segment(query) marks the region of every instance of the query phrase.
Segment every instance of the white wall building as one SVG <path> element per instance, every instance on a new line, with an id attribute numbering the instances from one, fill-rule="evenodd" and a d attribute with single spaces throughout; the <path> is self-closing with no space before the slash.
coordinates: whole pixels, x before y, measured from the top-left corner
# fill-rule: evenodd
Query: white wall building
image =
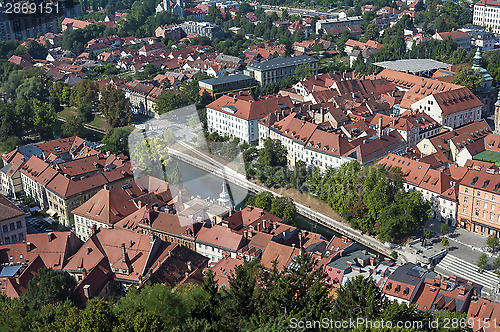
<path id="1" fill-rule="evenodd" d="M 481 118 L 483 104 L 468 88 L 464 87 L 463 88 L 432 94 L 416 102 L 411 105 L 412 110 L 422 110 L 442 126 L 447 126 L 454 128 L 473 122 Z"/>
<path id="2" fill-rule="evenodd" d="M 474 4 L 473 20 L 473 24 L 481 26 L 485 26 L 492 29 L 492 32 L 496 33 L 500 33 L 500 2 L 493 0 L 481 0 Z"/>
<path id="3" fill-rule="evenodd" d="M 217 131 L 220 135 L 237 138 L 252 145 L 257 145 L 259 140 L 258 121 L 273 111 L 288 109 L 294 107 L 289 97 L 273 97 L 266 99 L 254 100 L 248 92 L 241 92 L 237 94 L 231 94 L 222 96 L 212 103 L 207 106 L 207 116 L 208 130 L 211 132 Z"/>

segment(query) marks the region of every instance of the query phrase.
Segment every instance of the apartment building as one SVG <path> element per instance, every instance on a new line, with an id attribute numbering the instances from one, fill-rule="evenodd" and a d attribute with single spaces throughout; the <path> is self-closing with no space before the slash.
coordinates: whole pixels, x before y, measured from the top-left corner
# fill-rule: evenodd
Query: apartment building
<path id="1" fill-rule="evenodd" d="M 174 24 L 170 24 L 172 25 L 167 25 L 159 26 L 155 31 L 155 36 L 160 38 L 165 38 L 169 40 L 178 41 L 181 39 L 182 30 L 181 27 Z"/>
<path id="2" fill-rule="evenodd" d="M 336 133 L 330 133 L 320 130 L 318 125 L 299 119 L 296 113 L 292 113 L 269 127 L 269 135 L 260 137 L 264 140 L 268 138 L 280 140 L 282 144 L 287 150 L 287 157 L 289 166 L 294 166 L 297 161 L 304 161 L 308 165 L 319 167 L 323 171 L 330 167 L 336 167 L 355 159 L 343 155 L 353 148 L 347 140 Z M 262 128 L 262 132 L 265 132 L 265 128 Z M 263 146 L 263 141 L 259 143 Z"/>
<path id="3" fill-rule="evenodd" d="M 449 91 L 445 91 L 437 93 L 433 93 L 412 104 L 411 107 L 412 110 L 422 110 L 442 126 L 447 126 L 453 128 L 459 127 L 473 122 L 480 119 L 484 105 L 466 86 Z"/>
<path id="4" fill-rule="evenodd" d="M 238 250 L 242 248 L 246 244 L 247 240 L 244 236 L 231 231 L 231 229 L 220 225 L 213 225 L 211 228 L 203 227 L 199 230 L 196 240 L 195 239 L 196 252 L 211 259 L 209 263 L 213 262 L 217 263 L 221 259 L 226 256 L 230 256 L 232 258 L 236 258 Z"/>
<path id="5" fill-rule="evenodd" d="M 489 236 L 494 235 L 500 238 L 500 180 L 499 175 L 489 171 L 478 171 L 470 169 L 459 184 L 458 207 L 458 219 L 460 227 L 467 229 L 469 231 Z"/>
<path id="6" fill-rule="evenodd" d="M 26 239 L 27 230 L 26 229 L 25 217 L 25 213 L 20 209 L 13 203 L 2 195 L 0 195 L 0 243 L 1 245 L 14 243 L 21 242 Z"/>
<path id="7" fill-rule="evenodd" d="M 444 32 L 437 32 L 433 37 L 433 39 L 445 41 L 449 38 L 456 42 L 458 47 L 463 47 L 466 51 L 470 51 L 472 46 L 472 36 L 469 34 L 465 32 L 458 30 L 454 31 Z"/>
<path id="8" fill-rule="evenodd" d="M 265 98 L 254 99 L 247 90 L 239 93 L 224 95 L 219 98 L 207 106 L 207 117 L 208 129 L 211 133 L 215 131 L 223 136 L 227 135 L 231 137 L 237 138 L 252 145 L 257 145 L 259 140 L 258 121 L 274 111 L 282 111 L 293 108 L 293 103 L 289 97 L 279 96 L 273 96 Z"/>
<path id="9" fill-rule="evenodd" d="M 295 70 L 300 66 L 309 66 L 311 69 L 311 75 L 318 75 L 318 59 L 304 55 L 299 55 L 299 56 L 284 58 L 280 57 L 258 63 L 248 65 L 244 73 L 249 76 L 254 77 L 261 88 L 270 83 L 275 83 L 283 80 L 295 74 Z"/>
<path id="10" fill-rule="evenodd" d="M 345 26 L 356 25 L 361 26 L 363 22 L 363 18 L 360 16 L 355 16 L 351 17 L 342 17 L 320 20 L 316 21 L 315 32 L 318 34 L 320 30 L 329 28 L 334 27 L 340 27 Z"/>
<path id="11" fill-rule="evenodd" d="M 251 87 L 256 86 L 256 82 L 254 78 L 243 74 L 234 74 L 236 75 L 231 75 L 213 78 L 200 81 L 199 80 L 200 96 L 206 91 L 213 96 L 217 97 L 225 92 L 232 91 L 237 91 L 242 89 L 246 89 Z"/>
<path id="12" fill-rule="evenodd" d="M 54 13 L 48 13 L 28 15 L 23 15 L 9 14 L 5 13 L 5 7 L 0 9 L 0 41 L 13 40 L 23 40 L 27 38 L 38 38 L 38 36 L 47 34 L 48 33 L 59 33 L 57 18 L 58 16 L 54 8 Z"/>
<path id="13" fill-rule="evenodd" d="M 129 229 L 136 231 L 143 234 L 148 234 L 156 236 L 162 240 L 167 242 L 180 244 L 192 250 L 196 250 L 195 239 L 197 234 L 203 224 L 197 220 L 183 216 L 179 214 L 173 214 L 171 211 L 159 209 L 155 207 L 148 207 L 144 206 L 117 223 L 117 227 Z"/>
<path id="14" fill-rule="evenodd" d="M 210 22 L 199 22 L 187 21 L 180 24 L 180 26 L 184 34 L 188 35 L 189 34 L 194 34 L 200 36 L 205 36 L 211 39 L 218 38 L 219 40 L 224 38 L 224 33 L 218 25 L 214 23 Z"/>
<path id="15" fill-rule="evenodd" d="M 457 223 L 458 191 L 458 185 L 457 180 L 450 175 L 441 170 L 432 169 L 430 164 L 394 154 L 389 154 L 377 163 L 382 165 L 388 170 L 396 168 L 400 169 L 405 180 L 404 188 L 408 191 L 416 190 L 422 192 L 422 198 L 431 203 L 432 213 L 431 217 L 447 223 L 455 227 Z"/>
<path id="16" fill-rule="evenodd" d="M 493 33 L 500 33 L 500 2 L 493 0 L 481 0 L 476 2 L 474 6 L 473 17 L 473 24 L 480 26 L 484 26 L 491 29 Z"/>

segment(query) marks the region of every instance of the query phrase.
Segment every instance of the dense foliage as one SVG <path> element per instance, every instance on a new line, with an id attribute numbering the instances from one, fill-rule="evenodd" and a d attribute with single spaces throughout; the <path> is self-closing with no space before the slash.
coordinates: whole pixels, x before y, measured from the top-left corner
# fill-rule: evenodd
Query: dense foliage
<path id="1" fill-rule="evenodd" d="M 312 194 L 325 201 L 355 228 L 359 229 L 363 232 L 378 235 L 381 240 L 392 241 L 400 239 L 410 234 L 421 227 L 424 221 L 429 217 L 430 209 L 430 203 L 423 201 L 421 193 L 417 191 L 405 192 L 402 185 L 403 181 L 400 172 L 392 170 L 389 172 L 379 165 L 364 167 L 354 160 L 335 169 L 330 168 L 323 174 L 316 168 L 307 182 Z"/>
<path id="2" fill-rule="evenodd" d="M 0 295 L 0 331 L 28 332 L 32 331 L 105 332 L 134 332 L 187 331 L 201 332 L 236 331 L 289 331 L 298 320 L 319 321 L 323 319 L 337 321 L 352 318 L 367 318 L 373 321 L 423 321 L 423 329 L 408 329 L 403 331 L 465 331 L 459 328 L 444 329 L 443 318 L 464 318 L 465 314 L 452 314 L 448 312 L 434 316 L 405 304 L 391 303 L 384 299 L 372 279 L 365 279 L 361 276 L 351 279 L 341 286 L 336 299 L 332 298 L 332 291 L 325 276 L 308 253 L 304 252 L 283 273 L 276 269 L 266 270 L 261 267 L 258 260 L 246 262 L 228 274 L 229 282 L 219 291 L 212 272 L 208 272 L 202 286 L 184 285 L 174 290 L 159 284 L 153 286 L 147 285 L 141 290 L 130 288 L 126 296 L 117 300 L 90 299 L 83 307 L 73 300 L 75 294 L 71 291 L 76 283 L 68 273 L 44 269 L 34 282 L 41 281 L 38 289 L 29 286 L 27 294 L 18 299 L 11 299 Z M 373 329 L 359 327 L 344 329 L 351 331 L 392 331 L 395 329 Z M 52 280 L 65 290 L 57 291 L 51 285 Z M 435 328 L 427 328 L 431 321 L 439 322 Z M 316 328 L 311 331 L 333 330 Z"/>
<path id="3" fill-rule="evenodd" d="M 263 209 L 280 218 L 286 223 L 291 225 L 295 224 L 295 220 L 297 213 L 294 203 L 291 199 L 284 197 L 275 196 L 268 192 L 262 192 L 254 196 L 250 196 L 247 201 L 247 205 L 248 205 Z"/>

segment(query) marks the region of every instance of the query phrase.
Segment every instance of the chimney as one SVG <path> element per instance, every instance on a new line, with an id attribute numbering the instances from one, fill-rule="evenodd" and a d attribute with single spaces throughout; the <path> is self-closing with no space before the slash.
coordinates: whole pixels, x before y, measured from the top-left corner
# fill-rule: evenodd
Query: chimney
<path id="1" fill-rule="evenodd" d="M 122 262 L 125 263 L 126 261 L 126 252 L 125 243 L 122 243 L 121 247 L 122 251 Z"/>
<path id="2" fill-rule="evenodd" d="M 266 220 L 264 220 L 263 219 L 262 224 L 263 231 L 266 231 Z"/>
<path id="3" fill-rule="evenodd" d="M 91 295 L 90 289 L 90 285 L 88 284 L 83 287 L 85 297 L 89 299 L 90 299 Z"/>
<path id="4" fill-rule="evenodd" d="M 53 239 L 53 234 L 54 233 L 50 232 L 46 235 L 48 235 L 48 240 L 50 243 Z"/>
<path id="5" fill-rule="evenodd" d="M 92 251 L 93 250 L 89 247 L 87 247 L 87 255 L 91 253 Z"/>
<path id="6" fill-rule="evenodd" d="M 187 261 L 186 264 L 189 271 L 192 271 L 192 268 L 191 261 Z"/>
<path id="7" fill-rule="evenodd" d="M 259 231 L 261 231 L 260 225 L 262 224 L 258 223 L 257 224 L 257 231 L 261 232 Z"/>
<path id="8" fill-rule="evenodd" d="M 19 276 L 18 274 L 15 278 L 16 283 L 19 285 L 20 285 L 20 281 Z"/>
<path id="9" fill-rule="evenodd" d="M 30 252 L 31 250 L 31 242 L 27 242 L 27 252 Z"/>
<path id="10" fill-rule="evenodd" d="M 139 209 L 141 209 L 143 205 L 142 206 L 142 202 L 140 199 L 137 203 Z"/>
<path id="11" fill-rule="evenodd" d="M 243 232 L 244 238 L 248 238 L 248 231 L 244 230 L 246 231 Z"/>
<path id="12" fill-rule="evenodd" d="M 107 183 L 106 185 L 105 183 L 104 188 L 104 189 L 109 191 L 110 189 Z"/>
<path id="13" fill-rule="evenodd" d="M 380 117 L 378 121 L 377 133 L 378 137 L 381 137 L 382 135 L 382 117 Z"/>

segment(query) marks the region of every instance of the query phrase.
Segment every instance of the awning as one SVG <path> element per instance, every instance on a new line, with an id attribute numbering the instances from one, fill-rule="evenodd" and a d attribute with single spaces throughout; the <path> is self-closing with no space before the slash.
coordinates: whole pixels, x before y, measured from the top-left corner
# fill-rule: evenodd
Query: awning
<path id="1" fill-rule="evenodd" d="M 52 218 L 56 213 L 57 215 L 57 211 L 54 210 L 50 208 L 47 210 L 47 214 L 49 214 Z"/>

